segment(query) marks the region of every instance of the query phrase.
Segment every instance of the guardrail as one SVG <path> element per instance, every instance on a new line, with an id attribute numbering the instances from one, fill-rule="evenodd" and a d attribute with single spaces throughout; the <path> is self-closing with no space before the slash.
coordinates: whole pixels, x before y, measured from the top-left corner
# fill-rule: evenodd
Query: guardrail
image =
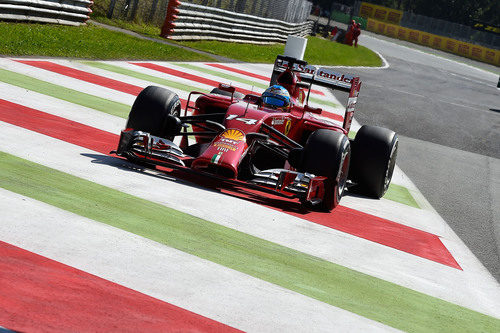
<path id="1" fill-rule="evenodd" d="M 245 43 L 260 44 L 269 44 L 273 43 L 286 42 L 287 36 L 292 35 L 303 37 L 310 33 L 313 25 L 312 21 L 300 23 L 290 23 L 278 20 L 237 13 L 216 8 L 181 2 L 175 0 L 171 0 L 167 8 L 167 13 L 165 22 L 162 28 L 161 36 L 167 38 L 175 40 L 214 40 Z"/>
<path id="2" fill-rule="evenodd" d="M 30 21 L 46 23 L 52 23 L 68 25 L 79 25 L 83 24 L 87 21 L 92 10 L 89 8 L 95 3 L 91 0 L 0 0 L 0 20 L 26 21 Z"/>
<path id="3" fill-rule="evenodd" d="M 420 44 L 425 46 L 477 60 L 495 65 L 500 67 L 500 50 L 492 49 L 477 45 L 421 31 L 407 28 L 379 21 L 369 18 L 367 24 L 367 30 L 377 33 L 386 35 L 390 37 L 408 41 L 414 43 Z"/>

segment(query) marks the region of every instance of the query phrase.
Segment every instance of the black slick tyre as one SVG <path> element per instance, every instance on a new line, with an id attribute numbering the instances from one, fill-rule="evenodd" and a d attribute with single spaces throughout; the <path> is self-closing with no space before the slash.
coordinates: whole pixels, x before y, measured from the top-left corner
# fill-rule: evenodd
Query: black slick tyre
<path id="1" fill-rule="evenodd" d="M 127 121 L 126 128 L 131 128 L 135 130 L 147 132 L 155 136 L 166 138 L 170 138 L 169 127 L 169 115 L 177 117 L 180 115 L 181 105 L 179 97 L 173 92 L 164 88 L 153 86 L 149 86 L 141 91 L 134 102 Z"/>
<path id="2" fill-rule="evenodd" d="M 218 88 L 213 88 L 211 92 L 209 93 L 214 94 L 215 94 L 227 96 L 231 97 L 231 93 L 227 91 L 222 90 Z M 234 96 L 233 97 L 237 99 L 242 99 L 246 96 L 245 95 L 239 92 L 234 92 Z"/>
<path id="3" fill-rule="evenodd" d="M 316 206 L 321 210 L 330 211 L 338 205 L 345 189 L 349 167 L 351 150 L 348 138 L 342 133 L 326 129 L 320 129 L 313 132 L 309 137 L 303 149 L 300 171 L 311 173 L 317 176 L 323 176 L 327 177 L 324 200 Z"/>
<path id="4" fill-rule="evenodd" d="M 352 151 L 351 168 L 349 178 L 356 183 L 355 191 L 360 194 L 375 198 L 381 198 L 386 192 L 390 183 L 395 165 L 397 155 L 398 143 L 398 137 L 396 133 L 388 129 L 376 126 L 364 125 L 357 133 L 352 145 Z"/>

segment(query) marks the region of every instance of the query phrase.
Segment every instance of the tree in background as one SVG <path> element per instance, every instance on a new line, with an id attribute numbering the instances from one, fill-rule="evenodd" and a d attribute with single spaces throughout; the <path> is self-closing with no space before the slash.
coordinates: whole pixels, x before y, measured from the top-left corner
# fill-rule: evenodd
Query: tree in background
<path id="1" fill-rule="evenodd" d="M 466 25 L 470 25 L 473 20 L 482 21 L 494 25 L 500 25 L 500 0 L 369 0 L 368 2 L 386 7 L 408 11 L 421 15 L 441 19 Z M 353 6 L 355 0 L 337 0 L 333 1 L 329 0 L 313 0 L 313 4 L 317 4 L 322 8 L 328 10 L 333 2 L 344 4 L 349 6 Z"/>

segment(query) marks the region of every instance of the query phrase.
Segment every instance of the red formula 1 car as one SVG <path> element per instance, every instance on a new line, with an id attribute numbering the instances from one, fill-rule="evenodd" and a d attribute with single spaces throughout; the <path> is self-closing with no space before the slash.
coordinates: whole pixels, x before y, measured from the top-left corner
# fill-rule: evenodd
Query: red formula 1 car
<path id="1" fill-rule="evenodd" d="M 390 183 L 397 153 L 398 139 L 394 132 L 383 128 L 365 125 L 358 132 L 354 140 L 349 140 L 348 135 L 361 83 L 359 78 L 312 66 L 303 61 L 278 55 L 274 67 L 270 85 L 277 83 L 289 92 L 291 104 L 286 110 L 266 107 L 261 96 L 250 94 L 245 96 L 235 91 L 234 87 L 222 84 L 209 94 L 190 92 L 186 108 L 182 113 L 179 97 L 169 90 L 154 86 L 147 87 L 138 95 L 132 107 L 125 130 L 121 132 L 120 140 L 116 154 L 132 161 L 183 170 L 217 178 L 221 182 L 290 198 L 297 198 L 304 204 L 327 212 L 337 206 L 347 186 L 362 194 L 378 198 L 383 196 Z M 323 110 L 307 105 L 312 84 L 347 92 L 349 96 L 342 127 L 318 116 Z"/>

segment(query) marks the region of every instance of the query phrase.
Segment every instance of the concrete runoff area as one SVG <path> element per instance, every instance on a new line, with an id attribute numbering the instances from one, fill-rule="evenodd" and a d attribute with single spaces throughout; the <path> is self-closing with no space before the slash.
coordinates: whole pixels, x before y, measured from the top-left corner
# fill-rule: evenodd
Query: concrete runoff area
<path id="1" fill-rule="evenodd" d="M 443 216 L 447 216 L 456 234 L 468 236 L 462 238 L 465 244 L 470 248 L 475 248 L 475 254 L 490 270 L 497 279 L 500 275 L 500 220 L 499 202 L 495 198 L 500 199 L 500 160 L 495 158 L 454 149 L 439 145 L 410 138 L 401 137 L 401 145 L 406 148 L 400 150 L 400 166 L 407 171 L 409 176 L 416 181 L 417 185 Z M 426 169 L 415 168 L 411 166 L 422 164 L 427 165 Z"/>
<path id="2" fill-rule="evenodd" d="M 471 327 L 489 330 L 496 326 L 500 327 L 500 321 L 437 299 L 372 278 L 317 259 L 304 257 L 298 252 L 264 242 L 250 236 L 246 236 L 222 227 L 181 215 L 156 204 L 147 202 L 84 180 L 2 153 L 2 187 L 95 220 L 123 229 L 166 245 L 256 277 L 319 300 L 403 330 L 417 329 L 436 330 Z M 434 316 L 440 320 L 432 328 L 428 327 L 428 320 Z M 53 184 L 50 193 L 44 193 L 43 189 L 47 189 L 47 184 Z M 392 313 L 400 313 L 404 320 L 398 319 Z M 19 182 L 21 175 L 27 178 L 28 182 Z M 170 215 L 170 219 L 159 218 L 166 213 Z M 288 256 L 296 263 L 291 267 Z M 193 229 L 192 223 L 198 224 L 197 230 Z M 210 243 L 200 240 L 209 237 Z M 93 212 L 89 207 L 98 207 Z M 149 224 L 143 223 L 145 218 Z"/>
<path id="3" fill-rule="evenodd" d="M 441 237 L 445 245 L 456 257 L 463 271 L 442 265 L 364 240 L 290 216 L 285 218 L 282 213 L 237 199 L 224 196 L 209 189 L 198 188 L 196 185 L 158 173 L 146 171 L 144 178 L 137 173 L 130 175 L 129 163 L 102 155 L 38 134 L 31 134 L 27 131 L 5 123 L 0 123 L 5 132 L 5 138 L 13 136 L 24 139 L 8 148 L 12 153 L 36 162 L 100 183 L 107 177 L 106 186 L 114 187 L 121 191 L 128 192 L 135 186 L 140 190 L 130 194 L 158 202 L 164 206 L 172 206 L 193 215 L 208 219 L 236 230 L 324 259 L 376 277 L 498 317 L 494 309 L 498 307 L 490 297 L 498 292 L 498 283 L 487 278 L 487 274 L 474 257 L 464 252 L 465 247 L 442 222 L 419 223 L 419 218 L 426 221 L 425 216 L 432 217 L 432 210 L 425 199 L 420 198 L 403 174 L 396 170 L 395 183 L 401 185 L 409 191 L 422 209 L 394 205 L 391 201 L 381 200 L 378 212 L 376 203 L 362 198 L 352 197 L 344 198 L 347 206 L 358 207 L 374 214 L 386 214 L 386 218 L 422 228 Z M 116 119 L 111 126 L 104 124 L 114 116 L 98 117 L 98 112 L 91 116 L 92 110 L 82 106 L 74 116 L 61 105 L 47 112 L 62 116 L 113 132 L 125 119 Z M 245 207 L 252 206 L 252 212 L 260 214 L 255 222 L 247 225 L 234 219 L 231 212 L 224 211 L 224 202 L 242 213 Z M 206 207 L 215 210 L 212 212 L 198 212 L 189 200 L 199 201 L 196 192 L 207 196 Z M 22 146 L 22 142 L 34 141 L 55 148 L 49 153 Z M 29 102 L 31 107 L 44 110 L 51 109 L 50 103 L 57 104 L 57 98 L 45 104 L 39 101 Z M 113 183 L 116 178 L 126 182 L 133 181 L 134 185 L 129 183 L 127 187 L 121 187 Z M 296 225 L 298 231 L 289 235 L 281 231 Z M 224 198 L 218 209 L 210 199 Z M 11 96 L 14 102 L 24 105 L 23 97 Z M 186 197 L 175 197 L 179 189 L 187 190 Z M 72 156 L 70 161 L 58 161 L 58 156 Z M 390 209 L 391 205 L 396 208 L 393 214 L 379 213 Z M 477 276 L 482 276 L 482 286 L 477 286 Z M 128 78 L 124 81 L 137 85 L 135 79 Z M 69 86 L 77 84 L 79 80 L 68 80 Z M 163 188 L 159 176 L 162 182 L 167 181 L 169 189 Z M 412 211 L 415 215 L 413 219 L 409 218 Z M 93 162 L 87 170 L 89 159 Z M 396 272 L 389 267 L 399 267 Z M 305 239 L 310 240 L 308 244 L 303 244 Z M 205 207 L 202 202 L 196 207 Z M 420 269 L 414 274 L 416 265 Z M 82 70 L 87 66 L 75 67 Z M 40 74 L 39 69 L 31 69 Z M 241 210 L 235 207 L 241 204 Z M 8 89 L 10 85 L 2 84 Z M 64 102 L 70 107 L 71 103 Z M 28 91 L 32 96 L 36 94 Z M 23 89 L 18 88 L 18 93 Z"/>
<path id="4" fill-rule="evenodd" d="M 390 63 L 389 69 L 360 69 L 352 68 L 352 72 L 361 76 L 363 84 L 358 102 L 357 120 L 361 123 L 378 125 L 393 129 L 402 137 L 409 138 L 400 145 L 400 155 L 409 156 L 408 160 L 398 159 L 398 164 L 419 188 L 432 205 L 495 277 L 500 282 L 500 236 L 491 230 L 498 229 L 498 204 L 500 200 L 498 182 L 493 181 L 495 174 L 491 166 L 497 164 L 500 156 L 500 112 L 500 95 L 496 87 L 500 72 L 497 67 L 409 43 L 405 43 L 385 37 L 363 32 L 359 43 L 381 53 Z M 439 174 L 446 173 L 446 185 L 433 173 L 438 165 L 443 167 Z M 432 155 L 427 154 L 428 146 Z"/>
<path id="5" fill-rule="evenodd" d="M 303 222 L 297 224 L 298 232 L 293 232 L 294 224 L 300 222 L 267 209 L 253 205 L 251 217 L 246 217 L 244 211 L 248 211 L 248 203 L 228 197 L 217 208 L 218 193 L 202 190 L 203 196 L 195 194 L 196 188 L 186 187 L 186 184 L 171 182 L 166 186 L 153 177 L 134 173 L 132 178 L 130 172 L 120 171 L 110 165 L 100 163 L 88 165 L 88 156 L 97 156 L 76 147 L 39 135 L 5 124 L 2 132 L 7 137 L 14 135 L 27 142 L 36 141 L 42 145 L 52 147 L 52 153 L 48 154 L 20 145 L 10 145 L 13 153 L 22 155 L 36 162 L 56 167 L 61 170 L 152 200 L 161 200 L 168 204 L 174 204 L 175 208 L 195 214 L 203 213 L 203 217 L 220 222 L 227 220 L 225 225 L 253 234 L 267 237 L 286 244 L 286 238 L 290 238 L 289 245 L 303 251 L 309 247 L 309 252 L 321 256 L 330 255 L 332 261 L 360 268 L 373 266 L 368 272 L 373 275 L 378 269 L 385 279 L 391 279 L 391 274 L 405 271 L 404 267 L 408 265 L 404 278 L 395 276 L 395 280 L 408 283 L 414 275 L 416 280 L 411 284 L 412 288 L 425 290 L 433 294 L 437 293 L 443 298 L 452 298 L 454 302 L 462 303 L 488 312 L 496 307 L 486 304 L 495 299 L 488 299 L 495 292 L 495 284 L 485 279 L 479 286 L 475 286 L 467 296 L 464 287 L 464 280 L 469 273 L 476 282 L 477 280 L 474 258 L 466 259 L 462 258 L 461 263 L 465 264 L 465 272 L 440 265 L 427 265 L 426 261 L 408 257 L 388 249 L 386 255 L 384 247 L 371 246 L 370 243 L 354 239 L 350 241 L 343 235 Z M 235 213 L 246 221 L 254 219 L 249 225 L 229 218 L 228 211 L 223 207 L 230 205 Z M 318 240 L 312 243 L 306 243 L 303 239 L 309 239 L 313 234 L 317 237 L 333 237 L 333 239 Z M 371 260 L 375 252 L 384 258 L 381 262 Z M 451 283 L 449 292 L 443 293 L 443 283 Z M 422 284 L 422 279 L 428 280 L 430 278 L 436 278 L 435 282 Z M 320 243 L 334 248 L 321 250 Z M 199 209 L 192 209 L 194 198 L 198 198 L 195 205 Z M 366 255 L 354 253 L 358 250 L 366 251 Z M 208 214 L 211 210 L 218 213 L 212 217 Z M 60 160 L 59 156 L 68 156 L 68 159 Z M 354 257 L 362 261 L 358 266 Z M 483 289 L 485 294 L 479 293 L 477 288 Z M 182 193 L 176 188 L 185 188 Z M 391 267 L 399 267 L 395 272 Z M 460 293 L 455 292 L 455 288 L 459 288 Z M 208 207 L 200 211 L 199 207 Z M 420 268 L 415 271 L 415 264 Z M 74 154 L 68 155 L 72 149 Z M 281 220 L 282 227 L 277 224 Z M 179 197 L 180 193 L 187 195 Z M 307 236 L 310 229 L 311 236 Z M 281 230 L 287 230 L 286 234 Z M 396 259 L 401 256 L 401 260 Z"/>
<path id="6" fill-rule="evenodd" d="M 347 331 L 354 328 L 372 331 L 397 331 L 389 327 L 261 280 L 136 235 L 83 217 L 30 198 L 0 189 L 0 203 L 5 219 L 0 228 L 3 240 L 84 271 L 133 289 L 155 298 L 247 331 L 271 332 L 278 330 L 304 331 L 309 328 L 326 333 L 333 325 Z"/>

